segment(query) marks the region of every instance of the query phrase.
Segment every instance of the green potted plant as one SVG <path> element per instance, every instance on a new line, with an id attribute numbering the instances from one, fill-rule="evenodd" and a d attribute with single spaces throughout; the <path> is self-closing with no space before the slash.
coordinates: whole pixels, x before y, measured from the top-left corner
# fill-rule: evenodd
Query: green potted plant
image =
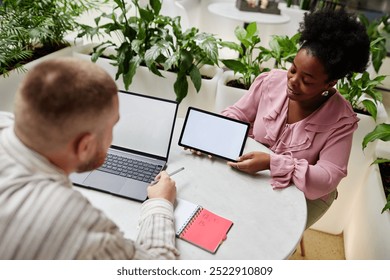
<path id="1" fill-rule="evenodd" d="M 149 4 L 144 7 L 141 6 L 138 0 L 132 0 L 130 4 L 123 0 L 114 0 L 115 4 L 112 13 L 103 13 L 95 19 L 96 26 L 80 25 L 81 29 L 78 36 L 82 37 L 86 36 L 92 39 L 99 36 L 104 36 L 104 40 L 93 48 L 92 60 L 97 61 L 105 53 L 111 61 L 111 64 L 116 68 L 115 79 L 122 78 L 125 89 L 129 89 L 137 72 L 141 66 L 147 67 L 149 71 L 160 77 L 166 77 L 168 72 L 175 73 L 175 80 L 172 86 L 177 101 L 180 102 L 187 96 L 189 88 L 189 79 L 198 93 L 202 84 L 202 77 L 201 70 L 205 65 L 218 66 L 218 46 L 220 40 L 210 34 L 201 32 L 196 27 L 183 31 L 180 24 L 180 17 L 169 17 L 160 14 L 161 6 L 161 0 L 149 0 Z M 130 9 L 136 12 L 131 14 Z"/>
<path id="2" fill-rule="evenodd" d="M 382 102 L 382 93 L 378 89 L 378 87 L 387 76 L 381 75 L 377 76 L 374 78 L 370 78 L 370 74 L 366 71 L 361 74 L 355 73 L 350 77 L 338 81 L 337 88 L 344 97 L 344 98 L 350 102 L 355 111 L 364 113 L 364 111 L 375 119 L 376 121 L 377 117 L 377 110 L 378 104 Z M 364 98 L 365 96 L 370 98 Z"/>
<path id="3" fill-rule="evenodd" d="M 336 86 L 340 92 L 351 104 L 355 111 L 372 116 L 375 121 L 377 118 L 377 110 L 382 101 L 382 93 L 378 88 L 387 76 L 375 74 L 374 78 L 371 77 L 369 70 L 361 74 L 355 73 L 350 77 L 346 77 L 338 82 Z M 383 32 L 390 32 L 390 25 L 388 22 L 389 17 L 388 15 L 376 20 L 369 21 L 365 15 L 359 14 L 358 16 L 360 20 L 366 28 L 370 41 L 371 64 L 377 74 L 387 54 L 386 47 L 386 39 Z"/>
<path id="4" fill-rule="evenodd" d="M 240 87 L 248 90 L 253 81 L 261 72 L 269 70 L 270 69 L 261 69 L 260 65 L 263 58 L 260 52 L 260 44 L 261 40 L 258 32 L 256 23 L 253 22 L 248 24 L 245 28 L 241 26 L 237 26 L 234 32 L 236 37 L 240 43 L 232 42 L 226 42 L 224 41 L 220 43 L 222 47 L 228 48 L 237 52 L 239 56 L 235 59 L 226 59 L 220 60 L 224 65 L 235 73 L 239 73 L 240 77 L 236 81 L 235 87 Z"/>
<path id="5" fill-rule="evenodd" d="M 76 28 L 76 19 L 83 13 L 93 8 L 98 8 L 98 3 L 102 3 L 105 1 L 98 1 L 52 0 L 32 1 L 10 0 L 4 0 L 0 6 L 0 43 L 2 50 L 0 60 L 0 74 L 7 74 L 11 69 L 22 67 L 26 62 L 70 45 L 65 36 Z"/>
<path id="6" fill-rule="evenodd" d="M 218 83 L 216 97 L 216 112 L 219 112 L 228 106 L 235 103 L 241 96 L 245 94 L 256 77 L 264 70 L 270 70 L 268 69 L 261 69 L 260 66 L 262 57 L 259 53 L 260 49 L 260 38 L 256 23 L 252 22 L 245 26 L 245 28 L 241 26 L 237 26 L 234 33 L 239 43 L 233 42 L 223 41 L 219 44 L 223 47 L 234 51 L 238 54 L 237 58 L 231 59 L 222 59 L 221 62 L 227 67 Z"/>
<path id="7" fill-rule="evenodd" d="M 216 111 L 218 112 L 230 105 L 235 103 L 249 88 L 257 76 L 261 73 L 271 69 L 264 66 L 266 62 L 271 61 L 273 68 L 286 68 L 286 64 L 292 61 L 296 54 L 299 46 L 298 43 L 300 34 L 296 34 L 290 38 L 287 36 L 273 36 L 268 49 L 260 45 L 261 40 L 258 34 L 257 24 L 253 21 L 244 28 L 238 25 L 235 30 L 235 36 L 240 43 L 232 42 L 221 42 L 221 46 L 234 50 L 238 53 L 238 57 L 234 59 L 224 59 L 220 61 L 229 69 L 223 75 L 218 84 L 216 102 Z"/>
<path id="8" fill-rule="evenodd" d="M 268 48 L 261 46 L 256 23 L 252 22 L 245 27 L 237 26 L 235 30 L 235 34 L 240 44 L 233 42 L 221 42 L 221 46 L 234 50 L 238 52 L 238 57 L 235 59 L 224 59 L 220 61 L 229 69 L 232 70 L 235 74 L 239 73 L 240 77 L 233 86 L 249 89 L 255 78 L 261 73 L 270 70 L 268 67 L 262 67 L 262 63 L 266 62 L 270 60 L 274 60 L 273 68 L 279 68 L 286 69 L 286 64 L 292 62 L 299 48 L 299 40 L 300 34 L 298 33 L 290 37 L 283 35 L 273 35 Z"/>
<path id="9" fill-rule="evenodd" d="M 367 30 L 367 33 L 371 41 L 370 48 L 372 66 L 377 74 L 383 62 L 387 55 L 386 43 L 386 39 L 385 34 L 390 34 L 390 25 L 389 21 L 390 15 L 385 15 L 380 18 L 376 19 L 370 21 L 364 14 L 359 14 L 359 19 L 365 26 Z"/>
<path id="10" fill-rule="evenodd" d="M 0 86 L 2 90 L 1 97 L 0 110 L 12 111 L 14 94 L 20 81 L 23 77 L 26 71 L 41 60 L 53 56 L 64 56 L 71 55 L 72 51 L 66 47 L 70 45 L 70 38 L 67 37 L 69 33 L 74 31 L 78 17 L 85 12 L 98 7 L 100 3 L 104 3 L 104 0 L 89 0 L 80 2 L 75 0 L 47 0 L 37 1 L 3 0 L 0 6 Z"/>
<path id="11" fill-rule="evenodd" d="M 273 35 L 271 40 L 269 43 L 269 48 L 267 48 L 260 46 L 261 54 L 263 62 L 273 59 L 274 61 L 274 68 L 287 69 L 294 59 L 299 48 L 300 33 L 296 33 L 296 34 L 290 37 L 285 35 Z"/>

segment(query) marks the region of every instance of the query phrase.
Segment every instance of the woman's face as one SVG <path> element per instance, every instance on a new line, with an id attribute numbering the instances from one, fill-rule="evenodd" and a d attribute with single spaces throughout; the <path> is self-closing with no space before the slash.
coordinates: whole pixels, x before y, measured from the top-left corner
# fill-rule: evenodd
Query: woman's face
<path id="1" fill-rule="evenodd" d="M 334 86 L 335 82 L 328 82 L 328 76 L 325 71 L 324 67 L 320 61 L 306 50 L 302 48 L 297 54 L 292 65 L 288 71 L 287 77 L 288 81 L 287 86 L 287 94 L 290 99 L 299 102 L 305 102 L 316 101 L 322 97 L 322 93 Z"/>

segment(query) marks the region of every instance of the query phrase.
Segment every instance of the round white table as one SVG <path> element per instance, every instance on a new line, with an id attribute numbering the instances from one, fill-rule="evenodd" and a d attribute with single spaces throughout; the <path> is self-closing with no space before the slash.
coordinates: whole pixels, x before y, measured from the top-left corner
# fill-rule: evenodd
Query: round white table
<path id="1" fill-rule="evenodd" d="M 233 260 L 287 259 L 294 251 L 302 236 L 306 223 L 307 212 L 304 194 L 294 186 L 279 190 L 274 190 L 269 183 L 270 175 L 268 171 L 261 172 L 253 176 L 235 170 L 228 166 L 224 160 L 210 159 L 205 156 L 195 156 L 177 145 L 183 122 L 183 119 L 177 119 L 168 164 L 167 171 L 170 172 L 185 166 L 185 170 L 171 177 L 176 181 L 178 197 L 200 205 L 216 214 L 232 220 L 234 224 L 228 233 L 227 238 L 221 245 L 214 255 L 185 241 L 177 238 L 177 246 L 181 254 L 180 259 L 193 259 L 200 260 L 209 259 L 220 260 L 224 259 Z M 126 237 L 136 240 L 140 210 L 141 203 L 92 190 L 77 187 L 98 208 L 105 212 L 124 232 Z M 264 146 L 249 138 L 246 144 L 245 152 L 256 150 L 267 151 Z"/>

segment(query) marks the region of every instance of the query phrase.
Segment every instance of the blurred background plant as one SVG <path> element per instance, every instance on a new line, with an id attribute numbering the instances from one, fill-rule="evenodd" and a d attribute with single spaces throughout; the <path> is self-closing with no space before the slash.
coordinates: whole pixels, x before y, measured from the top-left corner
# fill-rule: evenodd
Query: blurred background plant
<path id="1" fill-rule="evenodd" d="M 93 9 L 97 9 L 100 4 L 107 2 L 107 0 L 86 0 L 82 1 L 72 0 L 45 0 L 35 1 L 13 0 L 3 0 L 0 6 L 0 74 L 7 74 L 9 70 L 16 69 L 23 70 L 22 65 L 31 60 L 69 45 L 65 38 L 68 33 L 74 31 L 77 26 L 77 18 L 85 12 Z"/>

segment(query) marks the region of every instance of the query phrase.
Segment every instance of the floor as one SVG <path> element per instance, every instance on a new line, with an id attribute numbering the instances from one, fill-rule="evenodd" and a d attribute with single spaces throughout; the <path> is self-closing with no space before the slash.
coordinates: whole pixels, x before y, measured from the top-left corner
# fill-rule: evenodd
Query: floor
<path id="1" fill-rule="evenodd" d="M 304 234 L 304 240 L 305 256 L 301 255 L 300 245 L 295 252 L 289 259 L 292 260 L 345 260 L 344 250 L 343 235 L 333 235 L 311 229 L 307 229 Z"/>

